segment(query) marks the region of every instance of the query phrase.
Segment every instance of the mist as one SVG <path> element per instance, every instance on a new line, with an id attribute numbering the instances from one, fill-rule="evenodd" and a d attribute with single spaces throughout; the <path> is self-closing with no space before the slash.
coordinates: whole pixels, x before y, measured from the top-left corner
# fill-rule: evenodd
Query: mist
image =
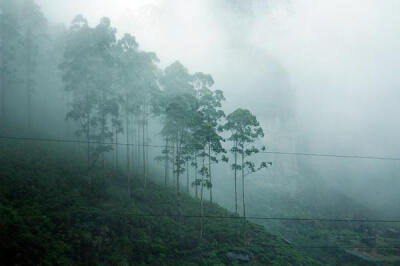
<path id="1" fill-rule="evenodd" d="M 136 36 L 144 50 L 156 51 L 161 60 L 161 65 L 167 65 L 178 59 L 193 70 L 203 70 L 212 74 L 216 82 L 216 87 L 225 90 L 228 110 L 239 103 L 246 107 L 251 107 L 267 127 L 273 119 L 293 120 L 266 131 L 266 144 L 273 150 L 288 152 L 320 153 L 388 157 L 398 157 L 400 128 L 397 121 L 399 94 L 398 90 L 399 80 L 395 72 L 399 67 L 399 48 L 400 20 L 396 14 L 400 4 L 396 1 L 337 1 L 333 2 L 311 1 L 202 1 L 96 1 L 96 9 L 91 8 L 94 2 L 79 3 L 42 0 L 38 2 L 53 21 L 68 24 L 76 14 L 83 13 L 91 23 L 96 23 L 102 16 L 108 16 L 120 32 L 129 32 Z M 346 164 L 343 160 L 317 159 L 318 163 L 311 164 L 330 182 L 345 182 L 360 194 L 370 195 L 370 190 L 383 182 L 391 188 L 400 186 L 400 182 L 375 169 L 398 167 L 396 162 L 385 164 L 367 161 Z M 332 176 L 326 173 L 331 167 L 339 171 Z M 290 159 L 280 156 L 273 161 L 286 161 Z M 288 135 L 289 141 L 282 140 L 282 135 Z M 384 189 L 378 192 L 385 193 Z"/>
<path id="2" fill-rule="evenodd" d="M 215 89 L 224 91 L 225 99 L 223 110 L 228 115 L 239 106 L 251 110 L 260 122 L 265 134 L 260 144 L 265 145 L 267 153 L 256 154 L 256 162 L 271 161 L 274 166 L 265 171 L 256 173 L 246 180 L 249 216 L 270 215 L 288 216 L 292 214 L 327 215 L 340 215 L 342 210 L 330 213 L 327 207 L 339 198 L 347 200 L 349 209 L 356 206 L 375 217 L 394 219 L 400 217 L 399 196 L 400 147 L 398 115 L 400 111 L 400 76 L 396 73 L 400 66 L 400 2 L 395 0 L 344 0 L 330 1 L 308 0 L 250 0 L 246 1 L 212 0 L 139 0 L 135 1 L 121 0 L 108 1 L 104 0 L 71 1 L 36 0 L 52 28 L 60 35 L 69 28 L 77 14 L 82 14 L 91 26 L 96 26 L 103 17 L 110 18 L 112 27 L 117 29 L 116 37 L 121 38 L 126 33 L 132 34 L 142 51 L 155 52 L 159 60 L 158 66 L 164 69 L 178 60 L 192 73 L 202 72 L 212 75 Z M 214 201 L 232 211 L 236 208 L 232 199 L 232 173 L 226 171 L 226 164 L 214 167 L 217 175 L 213 182 Z M 165 145 L 159 134 L 162 122 L 155 117 L 149 134 L 153 145 Z M 281 225 L 263 224 L 275 234 L 290 239 L 289 235 Z M 58 97 L 54 106 L 37 112 L 46 113 L 67 97 L 56 93 Z M 150 166 L 152 172 L 161 176 L 163 165 Z M 22 123 L 24 113 L 20 110 L 13 115 Z M 61 87 L 62 80 L 52 77 L 54 87 Z M 10 100 L 10 105 L 17 105 L 20 94 Z M 293 205 L 297 198 L 303 205 L 297 209 Z M 156 157 L 159 151 L 150 150 L 150 158 Z M 56 135 L 62 136 L 65 129 L 59 127 Z M 352 218 L 356 217 L 346 209 L 343 213 Z M 52 115 L 62 117 L 64 109 Z M 70 135 L 74 127 L 69 125 L 67 129 Z M 55 50 L 63 50 L 56 42 Z M 54 63 L 60 59 L 52 54 Z M 285 202 L 286 197 L 293 201 Z"/>

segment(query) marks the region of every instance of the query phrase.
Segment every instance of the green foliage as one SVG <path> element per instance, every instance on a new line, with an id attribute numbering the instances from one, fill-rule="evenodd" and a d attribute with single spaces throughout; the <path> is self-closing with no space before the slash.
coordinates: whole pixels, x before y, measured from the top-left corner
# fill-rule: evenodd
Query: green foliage
<path id="1" fill-rule="evenodd" d="M 260 152 L 260 150 L 254 146 L 249 147 L 250 144 L 253 143 L 260 138 L 264 137 L 264 132 L 257 119 L 250 111 L 246 109 L 238 108 L 226 117 L 226 123 L 221 128 L 224 130 L 229 131 L 231 135 L 228 138 L 232 143 L 231 153 L 234 153 L 234 161 L 231 167 L 234 172 L 235 188 L 235 210 L 237 213 L 237 192 L 236 188 L 237 178 L 237 172 L 241 170 L 242 182 L 242 194 L 243 214 L 244 218 L 246 216 L 245 199 L 245 183 L 244 178 L 248 175 L 272 165 L 272 162 L 261 162 L 257 168 L 253 161 L 247 159 L 252 155 Z M 238 162 L 238 156 L 241 155 L 241 162 Z M 265 146 L 260 149 L 265 151 Z"/>
<path id="2" fill-rule="evenodd" d="M 126 197 L 120 198 L 121 192 L 125 190 L 123 183 L 116 174 L 110 171 L 107 179 L 108 191 L 98 194 L 89 193 L 84 174 L 84 165 L 63 156 L 68 150 L 60 146 L 42 148 L 37 146 L 20 148 L 14 146 L 7 156 L 0 156 L 0 249 L 0 260 L 7 265 L 139 265 L 224 265 L 229 263 L 225 252 L 234 251 L 244 252 L 251 255 L 251 265 L 312 265 L 317 263 L 291 248 L 275 237 L 267 233 L 260 227 L 247 222 L 245 226 L 247 239 L 243 239 L 237 230 L 243 227 L 243 221 L 239 219 L 204 219 L 204 236 L 201 242 L 198 236 L 198 200 L 182 195 L 182 213 L 193 218 L 180 217 L 174 207 L 175 197 L 174 190 L 150 183 L 144 200 L 139 189 L 134 191 L 134 204 Z M 207 216 L 233 216 L 229 212 L 214 204 L 205 203 L 204 211 Z M 2 155 L 8 147 L 1 146 Z M 102 182 L 95 182 L 100 187 Z M 26 152 L 30 154 L 28 159 Z"/>
<path id="3" fill-rule="evenodd" d="M 10 88 L 11 83 L 16 83 L 16 79 L 18 48 L 20 48 L 20 42 L 22 37 L 20 33 L 20 26 L 18 22 L 18 18 L 16 12 L 16 7 L 14 2 L 10 0 L 6 1 L 0 1 L 0 10 L 2 11 L 0 14 L 0 29 L 1 33 L 0 44 L 0 54 L 1 58 L 0 63 L 0 68 L 1 80 L 0 78 L 2 93 L 2 98 L 4 95 L 4 87 Z"/>
<path id="4" fill-rule="evenodd" d="M 2 0 L 0 3 L 0 30 L 1 34 L 0 43 L 0 121 L 2 127 L 8 126 L 12 120 L 9 116 L 10 108 L 6 103 L 17 91 L 23 89 L 24 103 L 28 125 L 29 130 L 31 126 L 32 107 L 31 100 L 38 79 L 37 75 L 39 66 L 44 49 L 46 37 L 47 23 L 39 7 L 35 4 L 33 0 Z"/>
<path id="5" fill-rule="evenodd" d="M 81 124 L 76 133 L 77 136 L 83 136 L 89 142 L 97 142 L 94 149 L 88 150 L 90 165 L 93 165 L 98 159 L 100 155 L 112 149 L 111 145 L 103 144 L 113 140 L 114 132 L 113 127 L 117 127 L 117 132 L 122 130 L 119 118 L 119 112 L 118 99 L 113 91 L 113 68 L 115 64 L 112 50 L 116 42 L 116 30 L 111 27 L 111 21 L 107 18 L 102 18 L 99 24 L 94 28 L 89 27 L 86 19 L 81 16 L 77 16 L 73 21 L 68 33 L 63 62 L 60 66 L 63 73 L 63 79 L 66 91 L 72 94 L 73 98 L 72 108 L 67 114 L 67 119 L 71 119 Z"/>

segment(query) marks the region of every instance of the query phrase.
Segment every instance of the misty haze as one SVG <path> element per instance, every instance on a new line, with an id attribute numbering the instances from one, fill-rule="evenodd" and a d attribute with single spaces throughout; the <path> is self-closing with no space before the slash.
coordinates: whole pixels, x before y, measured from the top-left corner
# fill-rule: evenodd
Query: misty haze
<path id="1" fill-rule="evenodd" d="M 400 75 L 400 0 L 341 0 L 331 1 L 309 0 L 68 0 L 0 0 L 0 265 L 379 265 L 400 265 L 400 122 Z"/>

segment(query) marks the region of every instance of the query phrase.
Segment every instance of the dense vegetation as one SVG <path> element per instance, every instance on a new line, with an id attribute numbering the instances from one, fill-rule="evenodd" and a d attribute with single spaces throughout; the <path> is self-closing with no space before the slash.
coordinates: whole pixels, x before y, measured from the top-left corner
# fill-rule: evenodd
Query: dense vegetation
<path id="1" fill-rule="evenodd" d="M 92 183 L 92 174 L 96 167 L 104 168 L 107 156 L 114 155 L 114 163 L 117 167 L 121 164 L 118 159 L 122 154 L 126 170 L 129 174 L 126 179 L 128 195 L 132 198 L 133 173 L 139 173 L 143 181 L 143 189 L 147 187 L 150 161 L 149 150 L 150 142 L 149 127 L 160 128 L 158 141 L 165 142 L 162 152 L 155 159 L 164 163 L 165 185 L 175 186 L 177 193 L 177 209 L 180 204 L 182 177 L 186 172 L 186 193 L 192 185 L 199 191 L 201 203 L 207 189 L 211 203 L 213 198 L 213 167 L 222 162 L 229 162 L 226 148 L 234 154 L 234 162 L 224 167 L 235 169 L 235 203 L 237 207 L 237 172 L 241 171 L 243 217 L 245 213 L 244 179 L 247 175 L 268 167 L 271 162 L 254 162 L 250 156 L 266 147 L 257 147 L 255 142 L 265 135 L 255 115 L 248 110 L 239 108 L 226 116 L 221 106 L 225 99 L 223 91 L 213 88 L 214 81 L 211 75 L 199 72 L 191 74 L 185 66 L 177 61 L 163 69 L 158 66 L 159 61 L 155 53 L 142 51 L 134 36 L 125 33 L 118 40 L 117 29 L 112 27 L 110 19 L 104 18 L 93 28 L 81 14 L 75 17 L 68 29 L 59 29 L 49 24 L 33 0 L 2 0 L 1 5 L 1 31 L 8 34 L 2 41 L 0 55 L 6 60 L 1 60 L 1 75 L 9 77 L 1 82 L 2 100 L 0 118 L 1 131 L 7 134 L 16 122 L 10 115 L 16 108 L 5 103 L 21 97 L 21 90 L 28 103 L 22 116 L 26 118 L 23 128 L 31 134 L 34 130 L 32 116 L 36 112 L 32 105 L 32 93 L 48 99 L 47 89 L 51 89 L 50 94 L 59 96 L 50 101 L 57 103 L 60 94 L 64 98 L 62 104 L 54 108 L 51 113 L 59 112 L 66 122 L 52 121 L 53 125 L 69 126 L 64 137 L 73 138 L 86 142 L 86 158 L 88 182 Z M 53 72 L 56 86 L 47 79 L 47 74 L 40 70 Z M 195 173 L 195 178 L 188 178 L 191 168 Z M 118 149 L 122 139 L 124 152 Z M 231 135 L 225 140 L 223 132 Z M 230 144 L 222 144 L 228 140 Z"/>
<path id="2" fill-rule="evenodd" d="M 143 51 L 132 34 L 120 34 L 108 18 L 102 18 L 97 25 L 91 26 L 83 15 L 76 16 L 69 26 L 50 24 L 33 0 L 0 0 L 0 131 L 1 135 L 0 168 L 0 264 L 128 265 L 133 264 L 227 264 L 227 251 L 250 255 L 250 264 L 309 265 L 316 263 L 290 246 L 325 246 L 356 245 L 366 249 L 304 249 L 308 254 L 327 264 L 365 264 L 357 256 L 366 255 L 398 259 L 398 228 L 394 226 L 362 226 L 358 224 L 270 222 L 257 221 L 288 240 L 283 241 L 239 217 L 239 209 L 242 216 L 339 217 L 361 219 L 373 217 L 373 213 L 342 195 L 328 194 L 334 190 L 318 185 L 321 191 L 299 184 L 297 194 L 289 195 L 274 191 L 267 195 L 261 185 L 248 196 L 245 185 L 247 176 L 272 166 L 271 162 L 254 159 L 253 155 L 266 150 L 259 142 L 264 136 L 263 128 L 253 112 L 236 106 L 229 115 L 224 112 L 224 92 L 214 87 L 213 76 L 200 72 L 192 73 L 179 61 L 162 68 L 155 52 Z M 232 175 L 228 189 L 234 212 L 230 213 L 213 203 L 217 167 Z M 51 141 L 37 146 L 27 142 L 22 146 L 19 138 L 42 138 L 47 136 Z M 69 142 L 69 147 L 51 144 L 55 139 Z M 209 219 L 209 215 L 233 217 L 231 219 Z M 301 183 L 309 175 L 296 179 Z M 377 242 L 381 246 L 388 249 L 376 249 Z M 341 239 L 343 234 L 354 239 Z M 8 142 L 9 137 L 16 137 L 13 142 Z M 150 151 L 150 147 L 157 148 L 156 152 Z M 378 236 L 373 242 L 371 235 Z"/>
<path id="3" fill-rule="evenodd" d="M 65 157 L 71 150 L 60 145 L 18 145 L 4 141 L 1 146 L 0 167 L 0 253 L 1 264 L 12 265 L 114 265 L 221 265 L 230 263 L 226 255 L 228 251 L 250 255 L 250 265 L 314 265 L 316 262 L 297 251 L 285 242 L 268 233 L 261 227 L 248 222 L 244 223 L 242 219 L 205 219 L 203 239 L 199 234 L 199 201 L 188 196 L 182 196 L 181 210 L 184 215 L 193 217 L 180 217 L 173 206 L 176 199 L 175 190 L 149 182 L 146 191 L 141 188 L 142 180 L 134 180 L 133 201 L 126 195 L 125 173 L 116 171 L 106 166 L 106 172 L 97 172 L 93 185 L 97 193 L 91 193 L 86 180 L 85 165 L 75 158 Z M 238 217 L 225 210 L 215 204 L 207 203 L 203 206 L 206 216 L 219 216 Z"/>

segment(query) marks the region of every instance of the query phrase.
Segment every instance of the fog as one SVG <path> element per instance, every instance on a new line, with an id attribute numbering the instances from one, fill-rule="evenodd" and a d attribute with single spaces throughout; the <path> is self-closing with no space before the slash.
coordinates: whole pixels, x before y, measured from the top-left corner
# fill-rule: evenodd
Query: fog
<path id="1" fill-rule="evenodd" d="M 400 111 L 400 76 L 396 73 L 400 67 L 400 2 L 396 0 L 343 0 L 331 1 L 309 0 L 84 0 L 0 0 L 0 138 L 3 151 L 9 151 L 14 142 L 40 142 L 44 150 L 48 143 L 64 145 L 69 153 L 64 159 L 73 158 L 86 170 L 72 169 L 85 178 L 84 193 L 101 201 L 114 193 L 121 199 L 140 205 L 148 195 L 147 182 L 165 186 L 165 191 L 155 189 L 155 197 L 170 197 L 180 218 L 182 213 L 180 192 L 185 196 L 185 212 L 200 202 L 200 240 L 203 236 L 203 219 L 214 205 L 210 204 L 203 209 L 203 202 L 217 203 L 235 215 L 244 216 L 282 238 L 286 244 L 365 245 L 372 249 L 356 256 L 376 256 L 376 238 L 385 248 L 396 243 L 384 240 L 387 236 L 399 241 L 400 227 L 395 223 L 386 224 L 372 223 L 365 225 L 363 219 L 400 219 L 400 148 L 398 115 Z M 346 256 L 319 250 L 304 253 L 329 265 L 350 262 Z M 245 133 L 238 139 L 231 122 L 235 120 L 234 114 L 248 123 L 254 118 L 253 133 Z M 357 242 L 341 242 L 334 236 L 343 234 L 357 238 Z M 242 162 L 237 164 L 234 146 L 241 148 Z M 400 257 L 396 248 L 380 255 Z M 32 163 L 35 159 L 26 149 L 25 159 Z M 49 171 L 58 164 L 47 166 L 46 160 L 41 161 Z M 266 135 L 262 138 L 259 130 L 257 119 Z M 247 166 L 250 172 L 241 171 L 240 178 L 235 175 Z M 276 217 L 271 219 L 252 219 L 248 217 Z M 246 150 L 252 145 L 265 149 Z M 336 223 L 347 218 L 349 223 Z M 95 184 L 100 188 L 93 194 Z M 0 158 L 7 162 L 7 155 Z M 243 158 L 251 158 L 249 164 Z"/>
<path id="2" fill-rule="evenodd" d="M 387 157 L 398 157 L 400 129 L 398 119 L 400 93 L 398 89 L 400 79 L 396 72 L 400 65 L 400 19 L 397 15 L 400 3 L 394 0 L 384 1 L 363 0 L 351 1 L 258 1 L 164 1 L 160 0 L 124 1 L 59 1 L 42 0 L 37 1 L 52 21 L 68 24 L 76 14 L 84 14 L 93 25 L 103 16 L 109 16 L 120 33 L 129 32 L 135 36 L 144 50 L 155 51 L 161 60 L 161 65 L 165 66 L 178 59 L 194 71 L 203 71 L 212 74 L 216 82 L 215 87 L 225 90 L 228 111 L 238 104 L 251 109 L 260 117 L 266 129 L 266 142 L 270 150 Z M 400 184 L 388 169 L 397 169 L 398 162 L 389 162 L 324 158 L 289 158 L 282 156 L 273 156 L 274 161 L 278 163 L 284 161 L 296 169 L 296 159 L 304 160 L 326 180 L 335 183 L 348 192 L 356 192 L 365 197 L 372 191 L 383 193 L 390 188 L 390 195 L 395 196 Z M 388 200 L 385 195 L 380 204 Z"/>

